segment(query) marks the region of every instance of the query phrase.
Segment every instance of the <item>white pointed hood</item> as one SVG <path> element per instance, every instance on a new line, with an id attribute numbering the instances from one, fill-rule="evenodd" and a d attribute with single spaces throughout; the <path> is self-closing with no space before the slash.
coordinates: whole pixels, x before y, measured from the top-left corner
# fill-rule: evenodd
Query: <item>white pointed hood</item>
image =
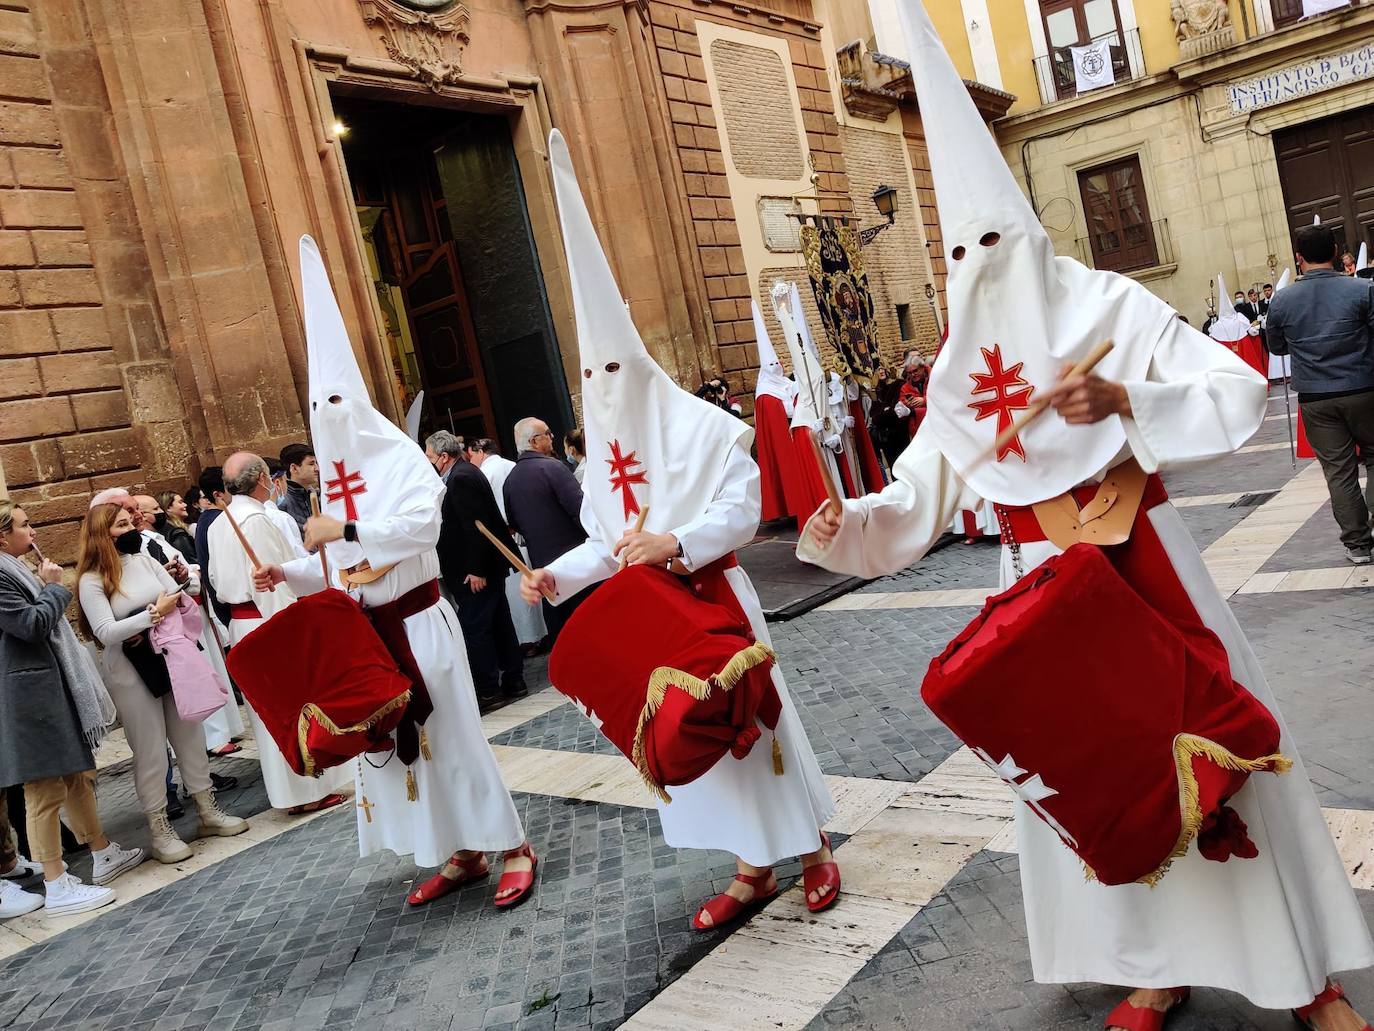
<path id="1" fill-rule="evenodd" d="M 1275 294 L 1289 285 L 1291 281 L 1292 277 L 1291 269 L 1285 268 L 1279 279 L 1275 285 Z"/>
<path id="2" fill-rule="evenodd" d="M 416 442 L 373 407 L 315 240 L 306 234 L 300 241 L 303 312 L 307 344 L 311 437 L 319 461 L 322 511 L 341 520 L 380 520 L 401 511 L 412 511 L 421 503 L 433 504 L 435 520 L 445 488 Z M 361 545 L 339 541 L 329 546 L 330 560 L 341 567 L 354 566 L 365 558 Z"/>
<path id="3" fill-rule="evenodd" d="M 793 415 L 797 387 L 785 374 L 767 332 L 767 328 L 757 302 L 751 299 L 751 306 L 760 365 L 755 391 L 755 397 L 771 396 L 781 401 L 788 419 Z"/>
<path id="4" fill-rule="evenodd" d="M 627 310 L 584 201 L 564 138 L 556 128 L 549 136 L 549 152 L 573 296 L 582 376 L 582 403 L 587 464 L 583 490 L 605 543 L 613 545 L 647 505 L 647 531 L 668 532 L 699 518 L 716 495 L 730 451 L 737 445 L 749 449 L 754 432 L 746 422 L 680 388 L 649 355 Z"/>
<path id="5" fill-rule="evenodd" d="M 993 502 L 1020 506 L 1051 498 L 1087 480 L 1108 465 L 1127 444 L 1124 426 L 1117 415 L 1092 426 L 1071 426 L 1052 412 L 1043 416 L 991 461 L 981 461 L 1001 430 L 1009 426 L 1041 392 L 1052 387 L 1064 363 L 1079 360 L 1107 338 L 1117 345 L 1096 370 L 1104 379 L 1144 380 L 1156 347 L 1176 313 L 1133 279 L 1088 269 L 1072 259 L 1055 256 L 1052 243 L 1013 176 L 919 0 L 897 0 L 930 156 L 937 205 L 948 265 L 949 338 L 933 368 L 922 429 L 975 492 Z"/>
<path id="6" fill-rule="evenodd" d="M 1225 343 L 1233 343 L 1243 339 L 1250 334 L 1250 321 L 1235 310 L 1234 303 L 1226 288 L 1223 275 L 1219 273 L 1216 280 L 1217 300 L 1217 318 L 1209 328 L 1209 335 L 1215 340 Z"/>
<path id="7" fill-rule="evenodd" d="M 824 374 L 811 346 L 807 346 L 809 334 L 796 283 L 774 282 L 770 299 L 782 329 L 792 363 L 797 392 L 791 427 L 812 429 L 822 424 L 828 412 Z"/>
<path id="8" fill-rule="evenodd" d="M 423 412 L 423 406 L 425 393 L 422 388 L 417 394 L 407 412 L 405 423 L 407 435 L 418 443 L 422 443 L 420 439 L 420 425 Z"/>
<path id="9" fill-rule="evenodd" d="M 1369 254 L 1367 242 L 1361 242 L 1357 257 L 1356 266 L 1357 271 L 1367 268 L 1369 264 Z"/>

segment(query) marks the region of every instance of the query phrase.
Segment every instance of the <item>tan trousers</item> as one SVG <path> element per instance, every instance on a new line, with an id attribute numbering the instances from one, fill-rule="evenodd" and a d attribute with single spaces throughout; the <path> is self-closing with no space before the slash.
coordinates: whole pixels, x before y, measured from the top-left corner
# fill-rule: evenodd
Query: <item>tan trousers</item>
<path id="1" fill-rule="evenodd" d="M 162 698 L 154 698 L 136 675 L 129 680 L 111 675 L 105 682 L 125 730 L 126 738 L 133 755 L 132 761 L 136 793 L 144 814 L 166 808 L 167 746 L 169 742 L 175 754 L 185 790 L 192 795 L 211 789 L 210 772 L 204 730 L 201 724 L 183 721 L 178 714 L 174 697 L 170 692 Z"/>
<path id="2" fill-rule="evenodd" d="M 50 778 L 26 783 L 24 787 L 27 832 L 33 861 L 43 863 L 57 862 L 62 858 L 60 813 L 65 807 L 68 824 L 78 842 L 86 845 L 101 834 L 94 789 L 96 770 L 88 770 L 60 777 Z"/>

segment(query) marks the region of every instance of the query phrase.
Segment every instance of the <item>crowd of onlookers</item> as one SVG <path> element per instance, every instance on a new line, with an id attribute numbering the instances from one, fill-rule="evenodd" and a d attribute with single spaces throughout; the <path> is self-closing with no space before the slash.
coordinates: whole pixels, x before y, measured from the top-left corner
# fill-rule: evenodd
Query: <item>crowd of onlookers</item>
<path id="1" fill-rule="evenodd" d="M 211 772 L 210 759 L 240 752 L 244 725 L 224 662 L 228 610 L 218 602 L 209 574 L 207 526 L 242 485 L 210 466 L 186 490 L 141 494 L 113 488 L 94 495 L 80 527 L 74 578 L 42 555 L 26 511 L 9 500 L 0 501 L 0 920 L 44 909 L 50 916 L 90 911 L 115 901 L 110 882 L 146 858 L 174 864 L 193 855 L 175 823 L 193 802 L 199 836 L 242 834 L 248 823 L 221 810 L 215 792 L 236 786 L 236 779 Z M 536 567 L 547 564 L 587 538 L 580 522 L 585 455 L 581 431 L 571 430 L 561 440 L 565 457 L 557 456 L 553 431 L 537 418 L 516 425 L 517 458 L 508 460 L 490 438 L 467 441 L 449 432 L 434 432 L 425 442 L 426 454 L 447 485 L 438 550 L 444 591 L 460 618 L 481 709 L 489 711 L 526 695 L 524 661 L 548 648 L 579 601 L 532 610 L 518 600 L 518 577 L 507 560 L 476 527 L 479 522 Z M 118 725 L 131 753 L 134 789 L 148 826 L 149 848 L 124 848 L 104 835 L 96 805 L 96 751 Z M 301 442 L 266 460 L 272 485 L 267 504 L 304 528 L 319 481 L 318 463 L 310 445 Z M 90 884 L 78 880 L 63 859 L 90 851 Z M 75 600 L 75 627 L 67 614 Z"/>

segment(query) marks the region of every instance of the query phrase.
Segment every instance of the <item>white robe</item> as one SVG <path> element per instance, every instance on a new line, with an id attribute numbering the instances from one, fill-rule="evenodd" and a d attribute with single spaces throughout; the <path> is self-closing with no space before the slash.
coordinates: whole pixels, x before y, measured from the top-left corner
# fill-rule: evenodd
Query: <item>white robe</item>
<path id="1" fill-rule="evenodd" d="M 529 606 L 524 603 L 520 594 L 521 573 L 512 571 L 506 582 L 506 595 L 518 639 L 522 645 L 538 643 L 547 636 L 547 629 L 544 619 L 542 606 Z M 493 455 L 486 458 L 480 468 L 490 483 L 503 518 L 507 518 L 504 495 L 504 483 L 516 464 L 501 456 Z M 519 544 L 521 555 L 528 565 L 529 555 L 521 537 Z"/>
<path id="2" fill-rule="evenodd" d="M 1244 819 L 1260 853 L 1257 859 L 1217 863 L 1203 859 L 1194 846 L 1154 889 L 1137 885 L 1108 887 L 1084 880 L 1081 863 L 1048 826 L 1021 804 L 1016 807 L 1022 883 L 1034 977 L 1042 983 L 1098 983 L 1147 988 L 1206 986 L 1238 992 L 1259 1007 L 1283 1009 L 1309 1004 L 1331 973 L 1374 965 L 1370 935 L 1291 736 L 1284 727 L 1280 750 L 1296 764 L 1285 776 L 1255 775 L 1230 803 Z M 1225 349 L 1199 348 L 1192 333 L 1179 332 L 1160 343 L 1147 382 L 1127 382 L 1134 418 L 1125 420 L 1130 451 L 1148 472 L 1225 455 L 1242 445 L 1263 419 L 1264 387 Z M 832 570 L 877 577 L 919 561 L 957 509 L 973 507 L 978 500 L 920 433 L 895 467 L 896 481 L 879 494 L 846 503 L 840 533 L 824 552 L 803 533 L 798 557 Z M 1237 680 L 1279 717 L 1264 673 L 1175 508 L 1166 503 L 1148 513 L 1163 546 L 1202 619 L 1224 642 Z M 1023 563 L 1027 571 L 1057 552 L 1053 544 L 1023 544 Z M 1014 580 L 1010 553 L 1002 550 L 1002 584 Z"/>
<path id="3" fill-rule="evenodd" d="M 484 733 L 458 616 L 443 597 L 437 604 L 404 620 L 407 637 L 435 709 L 424 726 L 433 759 L 418 758 L 412 766 L 418 790 L 416 802 L 407 800 L 406 768 L 397 757 L 361 756 L 356 764 L 357 825 L 361 857 L 386 849 L 413 857 L 418 867 L 440 867 L 456 849 L 495 852 L 516 849 L 526 840 L 523 827 Z M 441 495 L 431 504 L 379 520 L 357 520 L 358 540 L 374 570 L 396 564 L 385 576 L 352 592 L 365 608 L 383 605 L 440 576 L 435 547 L 439 536 Z M 311 593 L 324 587 L 318 556 L 283 563 L 289 585 L 299 594 Z"/>
<path id="4" fill-rule="evenodd" d="M 227 605 L 254 601 L 264 619 L 230 619 L 228 647 L 233 647 L 265 620 L 297 599 L 295 594 L 284 583 L 271 592 L 254 592 L 252 585 L 253 568 L 226 515 L 220 515 L 206 534 L 210 552 L 210 576 L 218 598 Z M 293 771 L 251 704 L 247 705 L 268 798 L 274 808 L 283 809 L 312 804 L 343 788 L 349 781 L 351 772 L 349 763 L 329 770 L 318 778 L 302 777 Z M 284 564 L 304 554 L 297 533 L 295 546 L 273 517 L 284 514 L 269 512 L 261 502 L 242 494 L 232 497 L 229 508 L 260 562 L 267 564 Z"/>
<path id="5" fill-rule="evenodd" d="M 675 847 L 725 850 L 756 866 L 768 866 L 819 848 L 818 828 L 833 816 L 834 805 L 804 728 L 789 695 L 779 666 L 775 664 L 771 673 L 783 705 L 777 733 L 783 756 L 784 775 L 774 775 L 768 730 L 743 761 L 727 755 L 695 782 L 671 788 L 672 802 L 658 805 L 666 843 Z M 738 445 L 731 450 L 715 497 L 696 521 L 672 531 L 682 544 L 687 568 L 699 569 L 749 543 L 757 530 L 761 509 L 759 467 Z M 592 537 L 550 565 L 561 600 L 615 574 L 618 565 L 609 552 L 616 542 L 600 539 L 596 521 L 584 505 L 583 523 Z M 743 569 L 736 567 L 725 574 L 759 641 L 772 645 L 757 594 Z"/>

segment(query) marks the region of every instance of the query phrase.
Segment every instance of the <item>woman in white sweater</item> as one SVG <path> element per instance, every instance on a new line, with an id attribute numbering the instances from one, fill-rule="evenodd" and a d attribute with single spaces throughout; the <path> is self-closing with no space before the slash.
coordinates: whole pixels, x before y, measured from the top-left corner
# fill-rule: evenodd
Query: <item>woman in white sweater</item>
<path id="1" fill-rule="evenodd" d="M 200 813 L 200 835 L 232 836 L 247 831 L 246 821 L 222 813 L 213 795 L 204 732 L 200 724 L 181 720 L 164 664 L 150 646 L 148 631 L 177 606 L 179 586 L 156 560 L 142 552 L 143 541 L 127 512 L 118 505 L 106 504 L 90 508 L 81 531 L 78 593 L 83 629 L 101 645 L 101 672 L 124 728 L 133 757 L 136 792 L 151 830 L 153 856 L 163 863 L 181 862 L 193 854 L 167 819 L 165 785 L 168 743 L 173 747 L 186 789 L 192 794 Z"/>

